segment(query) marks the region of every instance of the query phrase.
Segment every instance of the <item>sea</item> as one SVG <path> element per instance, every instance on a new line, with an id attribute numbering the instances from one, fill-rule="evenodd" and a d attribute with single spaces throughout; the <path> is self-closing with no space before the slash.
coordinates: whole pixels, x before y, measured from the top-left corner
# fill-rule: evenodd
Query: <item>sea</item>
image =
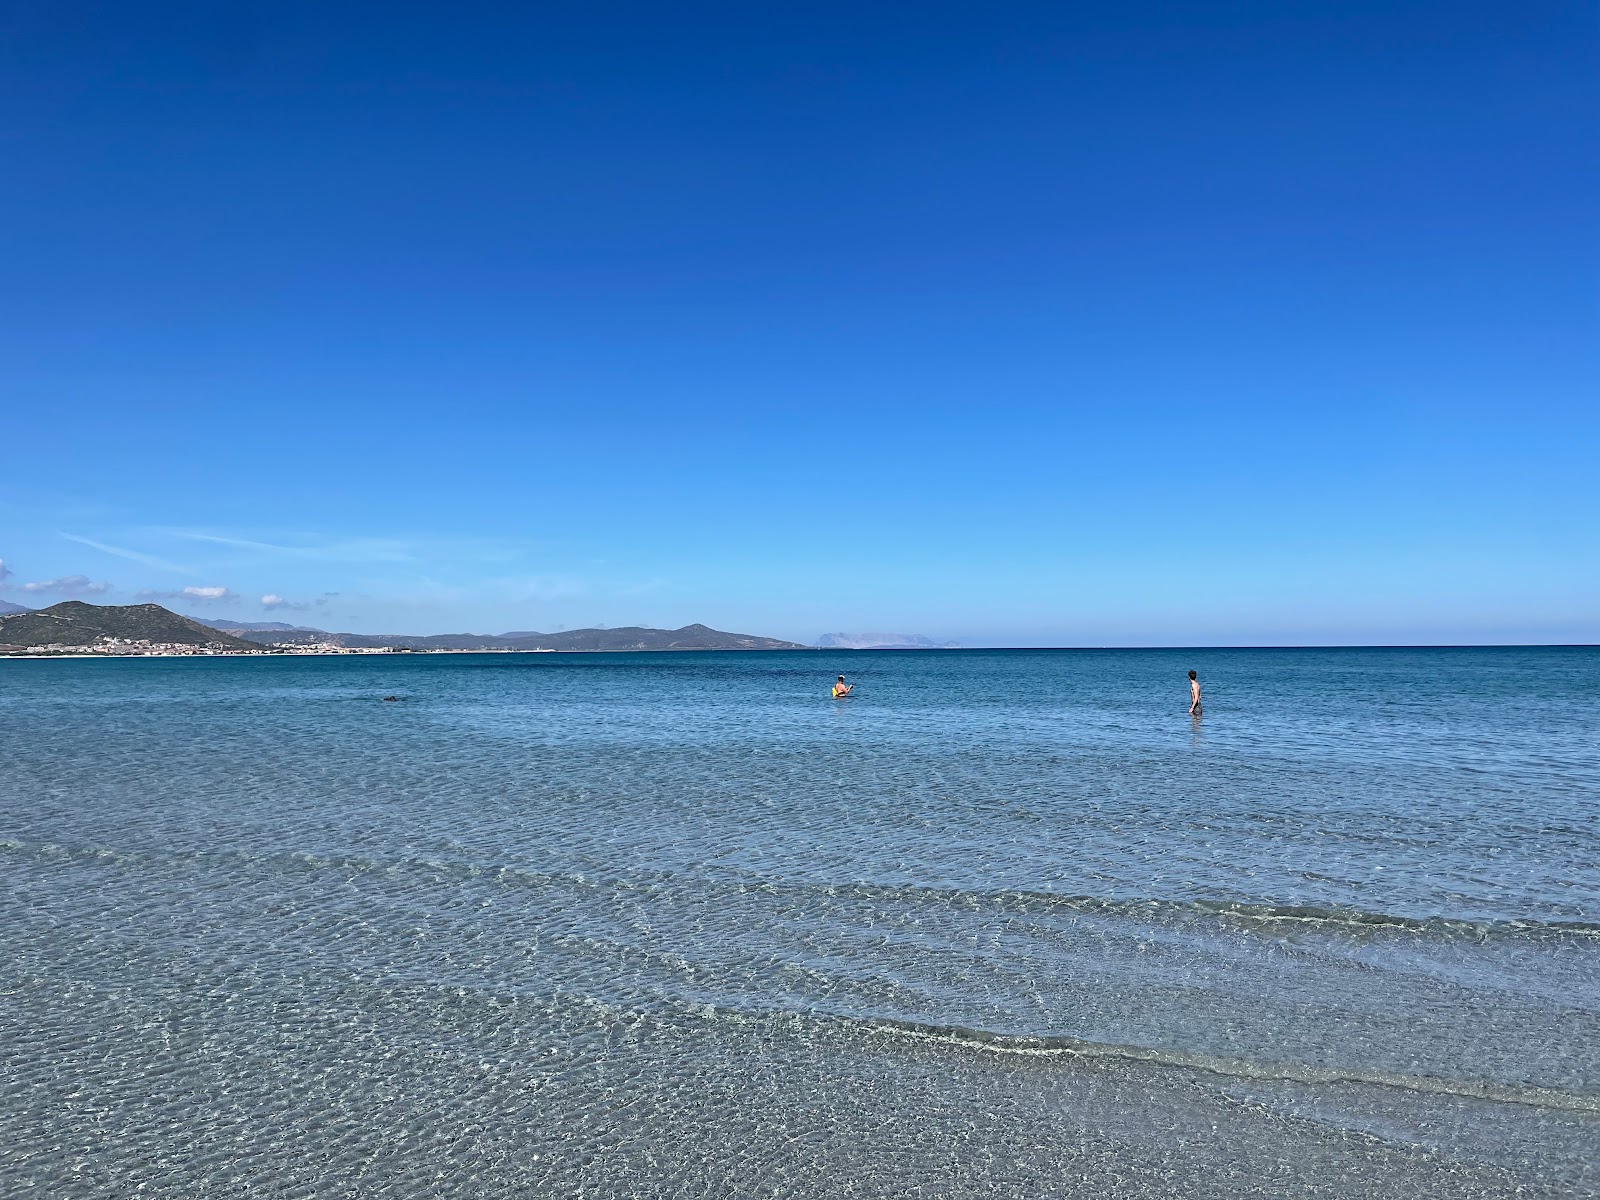
<path id="1" fill-rule="evenodd" d="M 0 661 L 0 1196 L 15 1197 L 1139 1197 L 1595 1197 L 1600 1182 L 1600 648 L 1434 648 L 409 655 Z M 1202 715 L 1187 714 L 1190 668 L 1205 687 Z M 857 685 L 846 701 L 828 695 L 840 671 Z"/>

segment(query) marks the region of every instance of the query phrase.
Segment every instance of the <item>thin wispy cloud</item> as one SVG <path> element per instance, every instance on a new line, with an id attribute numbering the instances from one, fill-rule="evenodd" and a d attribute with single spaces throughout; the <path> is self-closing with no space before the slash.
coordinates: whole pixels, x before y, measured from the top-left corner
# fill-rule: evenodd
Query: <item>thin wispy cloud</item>
<path id="1" fill-rule="evenodd" d="M 185 530 L 168 529 L 161 532 L 189 540 L 224 545 L 232 548 L 256 550 L 274 553 L 289 553 L 291 548 L 278 545 L 247 539 L 223 536 Z"/>
<path id="2" fill-rule="evenodd" d="M 111 545 L 70 533 L 61 532 L 60 536 L 70 541 L 87 546 L 103 553 L 169 572 L 185 575 L 196 574 L 192 569 L 159 557 L 138 551 Z"/>
<path id="3" fill-rule="evenodd" d="M 591 589 L 587 582 L 579 578 L 567 576 L 537 576 L 512 582 L 510 589 L 515 600 L 523 601 L 542 601 L 588 594 Z"/>
<path id="4" fill-rule="evenodd" d="M 621 587 L 617 590 L 616 595 L 621 596 L 630 596 L 646 594 L 656 592 L 671 586 L 670 580 L 657 577 L 638 583 Z"/>
<path id="5" fill-rule="evenodd" d="M 163 528 L 159 532 L 183 540 L 221 546 L 257 554 L 329 562 L 362 563 L 395 563 L 416 561 L 417 557 L 409 544 L 398 539 L 376 538 L 354 538 L 282 543 L 200 530 L 177 528 Z"/>
<path id="6" fill-rule="evenodd" d="M 0 561 L 0 587 L 4 586 L 13 573 L 2 558 Z"/>

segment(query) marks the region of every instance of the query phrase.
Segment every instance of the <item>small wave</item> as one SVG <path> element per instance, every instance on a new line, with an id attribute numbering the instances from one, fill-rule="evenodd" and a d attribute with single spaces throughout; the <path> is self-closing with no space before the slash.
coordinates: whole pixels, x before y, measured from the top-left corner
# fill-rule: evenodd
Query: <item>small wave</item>
<path id="1" fill-rule="evenodd" d="M 531 992 L 483 982 L 385 978 L 334 971 L 326 979 L 391 999 L 423 995 L 486 998 L 498 1005 L 528 1003 L 598 1016 L 604 1023 L 630 1026 L 671 1013 L 713 1023 L 726 1022 L 744 1026 L 812 1024 L 940 1045 L 967 1052 L 1038 1058 L 1133 1063 L 1250 1081 L 1295 1083 L 1311 1086 L 1354 1084 L 1421 1094 L 1503 1103 L 1582 1114 L 1600 1114 L 1600 1094 L 1561 1088 L 1482 1079 L 1444 1077 L 1354 1066 L 1329 1066 L 1289 1061 L 1241 1059 L 1182 1049 L 1105 1042 L 1067 1035 L 1025 1034 L 851 1012 L 825 1006 L 809 1008 L 747 1006 L 728 1000 L 649 988 L 651 1004 L 641 1008 L 639 993 L 628 999 L 567 991 Z"/>
<path id="2" fill-rule="evenodd" d="M 1145 919 L 1174 915 L 1213 917 L 1248 925 L 1295 922 L 1353 929 L 1390 928 L 1422 932 L 1482 936 L 1498 933 L 1537 933 L 1542 931 L 1583 935 L 1600 934 L 1600 923 L 1578 919 L 1495 918 L 1474 919 L 1462 917 L 1399 915 L 1347 907 L 1289 904 L 1238 900 L 1110 897 L 1022 890 L 973 891 L 913 885 L 883 885 L 859 883 L 846 885 L 811 885 L 833 896 L 872 899 L 938 898 L 947 903 L 985 903 L 1008 908 L 1060 909 L 1091 914 L 1104 914 Z"/>
<path id="3" fill-rule="evenodd" d="M 915 884 L 842 883 L 768 878 L 729 868 L 707 872 L 684 869 L 632 870 L 619 877 L 598 864 L 593 873 L 564 870 L 545 871 L 493 862 L 475 862 L 446 855 L 400 858 L 284 850 L 131 850 L 0 839 L 0 852 L 17 852 L 130 865 L 139 862 L 241 862 L 300 871 L 332 869 L 361 874 L 416 870 L 459 880 L 480 879 L 530 886 L 576 885 L 590 890 L 653 891 L 678 886 L 695 891 L 732 886 L 750 894 L 780 896 L 825 896 L 831 899 L 902 902 L 975 909 L 991 906 L 1004 912 L 1057 911 L 1123 918 L 1148 923 L 1176 920 L 1210 919 L 1266 932 L 1297 924 L 1349 932 L 1391 929 L 1451 937 L 1538 936 L 1600 937 L 1600 922 L 1574 918 L 1481 918 L 1403 915 L 1346 907 L 1239 900 L 1120 897 L 1010 889 L 974 890 Z"/>
<path id="4" fill-rule="evenodd" d="M 1298 1063 L 1236 1059 L 1190 1051 L 1098 1042 L 1069 1036 L 1020 1035 L 955 1025 L 938 1025 L 881 1017 L 859 1019 L 835 1016 L 836 1020 L 862 1024 L 890 1035 L 927 1040 L 988 1053 L 1118 1060 L 1194 1070 L 1233 1078 L 1318 1085 L 1349 1083 L 1584 1113 L 1600 1113 L 1600 1095 L 1554 1088 L 1474 1079 L 1454 1079 L 1354 1067 L 1332 1067 Z"/>
<path id="5" fill-rule="evenodd" d="M 772 1023 L 816 1023 L 893 1037 L 933 1043 L 969 1052 L 1041 1058 L 1061 1058 L 1130 1063 L 1203 1073 L 1242 1080 L 1296 1083 L 1312 1086 L 1355 1084 L 1422 1094 L 1511 1104 L 1576 1113 L 1600 1114 L 1600 1094 L 1554 1087 L 1470 1078 L 1451 1078 L 1353 1066 L 1327 1066 L 1300 1062 L 1241 1059 L 1187 1050 L 1104 1042 L 1066 1035 L 1018 1034 L 959 1025 L 945 1025 L 872 1014 L 851 1013 L 825 1007 L 802 1009 L 758 1007 L 654 990 L 653 1000 L 668 1010 L 712 1022 L 726 1021 L 746 1025 Z M 563 994 L 550 999 L 604 1013 L 608 1020 L 635 1024 L 646 1015 L 631 1003 L 608 1001 L 598 997 Z M 424 983 L 423 990 L 507 996 L 499 988 Z"/>

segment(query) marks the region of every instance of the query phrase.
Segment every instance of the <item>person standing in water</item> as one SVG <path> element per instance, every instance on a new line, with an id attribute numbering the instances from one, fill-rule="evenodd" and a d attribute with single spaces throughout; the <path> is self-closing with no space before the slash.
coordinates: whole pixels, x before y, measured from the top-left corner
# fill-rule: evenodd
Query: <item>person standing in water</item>
<path id="1" fill-rule="evenodd" d="M 833 698 L 841 698 L 849 694 L 853 685 L 846 685 L 845 678 L 842 674 L 839 675 L 835 684 L 832 689 L 832 694 Z"/>
<path id="2" fill-rule="evenodd" d="M 1191 715 L 1201 715 L 1201 690 L 1196 671 L 1190 669 L 1188 673 L 1191 696 L 1191 702 L 1188 711 Z"/>

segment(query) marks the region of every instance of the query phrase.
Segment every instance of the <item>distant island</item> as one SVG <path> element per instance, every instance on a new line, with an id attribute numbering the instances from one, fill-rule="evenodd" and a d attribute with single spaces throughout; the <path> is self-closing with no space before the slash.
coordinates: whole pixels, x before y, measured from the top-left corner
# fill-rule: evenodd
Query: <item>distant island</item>
<path id="1" fill-rule="evenodd" d="M 818 648 L 831 649 L 872 650 L 883 649 L 932 649 L 955 648 L 955 643 L 936 641 L 923 635 L 902 633 L 847 633 L 839 632 L 822 634 L 817 641 Z"/>
<path id="2" fill-rule="evenodd" d="M 474 634 L 404 635 L 337 633 L 302 627 L 232 627 L 236 637 L 258 644 L 285 647 L 321 646 L 349 650 L 475 651 L 791 650 L 808 648 L 799 644 L 765 637 L 714 630 L 700 623 L 672 630 L 643 627 L 593 628 L 548 633 L 521 631 L 495 635 Z"/>
<path id="3" fill-rule="evenodd" d="M 46 608 L 0 616 L 0 655 L 83 654 L 212 654 L 428 652 L 470 652 L 740 650 L 801 650 L 809 647 L 782 640 L 715 630 L 699 623 L 672 630 L 639 627 L 575 630 L 552 633 L 521 631 L 499 635 L 455 634 L 413 636 L 336 633 L 278 622 L 245 623 L 225 621 L 206 624 L 155 605 L 101 606 L 70 600 Z"/>

